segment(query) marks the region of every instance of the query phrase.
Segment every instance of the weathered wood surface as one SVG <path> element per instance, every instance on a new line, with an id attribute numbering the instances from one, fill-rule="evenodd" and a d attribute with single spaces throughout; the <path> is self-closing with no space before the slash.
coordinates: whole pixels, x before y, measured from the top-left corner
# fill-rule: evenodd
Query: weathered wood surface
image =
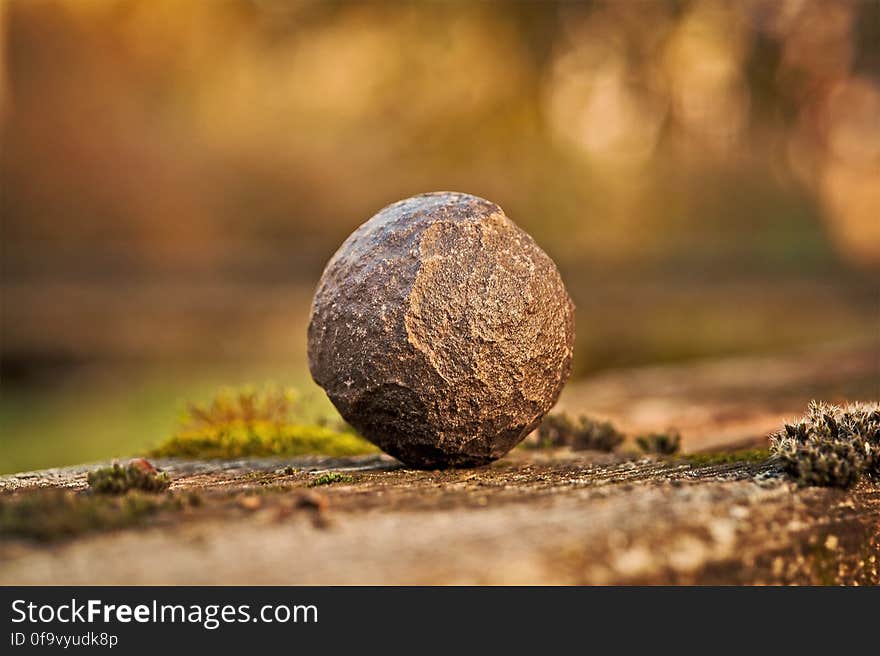
<path id="1" fill-rule="evenodd" d="M 683 460 L 634 459 L 621 455 L 519 449 L 488 468 L 439 472 L 408 471 L 386 456 L 221 462 L 157 461 L 173 478 L 173 491 L 196 490 L 206 500 L 200 507 L 158 516 L 139 528 L 95 534 L 47 545 L 0 539 L 0 584 L 127 584 L 588 583 L 880 583 L 880 487 L 866 482 L 850 490 L 798 488 L 767 464 L 696 465 Z M 877 350 L 866 348 L 786 359 L 753 359 L 617 373 L 571 386 L 562 401 L 564 409 L 607 416 L 629 430 L 677 426 L 683 432 L 686 451 L 760 443 L 784 418 L 799 414 L 812 397 L 834 400 L 878 398 Z M 45 486 L 82 487 L 89 465 L 0 478 L 2 495 Z M 309 490 L 317 472 L 346 472 L 351 481 Z"/>

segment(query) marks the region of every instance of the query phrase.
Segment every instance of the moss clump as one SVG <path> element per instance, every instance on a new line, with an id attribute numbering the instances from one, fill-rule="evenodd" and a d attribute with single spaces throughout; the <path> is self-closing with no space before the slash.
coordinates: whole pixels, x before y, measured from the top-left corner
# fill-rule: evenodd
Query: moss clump
<path id="1" fill-rule="evenodd" d="M 665 455 L 672 455 L 677 453 L 680 449 L 681 439 L 680 434 L 676 431 L 669 431 L 661 433 L 650 433 L 638 436 L 635 439 L 636 444 L 643 453 Z"/>
<path id="2" fill-rule="evenodd" d="M 170 481 L 166 473 L 156 471 L 147 461 L 139 460 L 124 466 L 117 464 L 91 472 L 87 475 L 87 482 L 91 490 L 99 494 L 123 494 L 131 490 L 139 490 L 147 492 L 159 492 L 168 488 Z"/>
<path id="3" fill-rule="evenodd" d="M 329 485 L 339 483 L 349 483 L 354 481 L 352 476 L 343 474 L 336 472 L 328 472 L 318 476 L 309 483 L 309 487 L 315 487 Z"/>
<path id="4" fill-rule="evenodd" d="M 546 417 L 538 429 L 538 439 L 537 448 L 548 448 L 566 446 L 574 450 L 590 450 L 611 452 L 623 442 L 624 436 L 608 421 L 598 421 L 582 415 L 576 421 L 564 414 L 554 414 Z"/>
<path id="5" fill-rule="evenodd" d="M 761 448 L 757 449 L 744 449 L 726 452 L 707 452 L 687 454 L 682 458 L 687 462 L 695 466 L 728 464 L 739 463 L 759 463 L 767 461 L 771 456 L 769 448 Z"/>
<path id="6" fill-rule="evenodd" d="M 190 405 L 178 431 L 149 454 L 154 457 L 174 457 L 231 459 L 243 457 L 296 456 L 315 454 L 335 456 L 347 456 L 374 453 L 379 449 L 346 427 L 337 430 L 326 426 L 299 423 L 295 418 L 296 393 L 291 390 L 268 386 L 259 392 L 248 390 L 222 390 L 209 405 Z"/>
<path id="7" fill-rule="evenodd" d="M 172 457 L 233 459 L 243 457 L 296 456 L 315 454 L 334 456 L 345 456 L 375 453 L 378 449 L 354 433 L 340 432 L 324 427 L 309 425 L 259 425 L 251 424 L 212 428 L 201 431 L 185 431 L 177 433 L 149 453 L 154 457 Z"/>
<path id="8" fill-rule="evenodd" d="M 0 538 L 24 538 L 47 542 L 95 531 L 127 527 L 135 525 L 164 508 L 177 507 L 176 502 L 170 499 L 137 493 L 130 493 L 124 496 L 100 496 L 57 490 L 39 490 L 0 497 Z"/>
<path id="9" fill-rule="evenodd" d="M 778 458 L 784 470 L 802 485 L 849 487 L 863 477 L 880 478 L 880 404 L 851 404 L 843 407 L 814 401 L 809 405 L 806 415 L 796 423 L 785 424 L 783 429 L 771 436 L 771 450 Z"/>

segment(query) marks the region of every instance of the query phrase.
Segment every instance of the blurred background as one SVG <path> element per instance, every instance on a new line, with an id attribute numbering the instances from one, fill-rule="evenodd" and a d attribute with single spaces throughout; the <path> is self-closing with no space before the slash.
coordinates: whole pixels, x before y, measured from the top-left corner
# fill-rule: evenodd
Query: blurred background
<path id="1" fill-rule="evenodd" d="M 578 307 L 575 378 L 609 369 L 734 355 L 784 352 L 878 339 L 880 259 L 880 0 L 802 0 L 437 3 L 223 0 L 7 0 L 0 2 L 0 206 L 2 221 L 2 399 L 0 403 L 0 473 L 130 454 L 168 435 L 184 398 L 202 399 L 219 385 L 272 380 L 301 387 L 326 412 L 330 407 L 308 379 L 304 339 L 310 298 L 325 261 L 345 237 L 383 205 L 418 192 L 462 190 L 495 200 L 556 259 Z"/>

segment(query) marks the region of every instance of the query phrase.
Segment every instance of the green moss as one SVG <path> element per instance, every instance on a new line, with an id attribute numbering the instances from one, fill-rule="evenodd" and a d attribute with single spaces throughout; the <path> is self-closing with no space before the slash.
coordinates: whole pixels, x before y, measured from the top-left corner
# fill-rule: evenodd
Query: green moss
<path id="1" fill-rule="evenodd" d="M 598 421 L 582 415 L 575 420 L 565 414 L 554 414 L 546 417 L 538 429 L 538 441 L 534 448 L 550 448 L 566 446 L 574 450 L 592 450 L 608 452 L 612 451 L 623 442 L 624 436 L 608 421 Z"/>
<path id="2" fill-rule="evenodd" d="M 296 392 L 269 386 L 258 392 L 247 390 L 241 391 L 223 390 L 207 405 L 191 405 L 181 422 L 180 429 L 166 441 L 150 452 L 152 457 L 172 457 L 233 459 L 242 457 L 281 456 L 289 457 L 313 454 L 336 456 L 346 456 L 375 453 L 378 449 L 345 426 L 335 429 L 328 426 L 300 423 L 296 417 Z"/>
<path id="3" fill-rule="evenodd" d="M 686 454 L 681 458 L 691 464 L 697 466 L 742 463 L 759 463 L 767 461 L 771 456 L 769 448 L 757 448 L 755 449 L 746 449 L 724 452 L 705 452 Z"/>
<path id="4" fill-rule="evenodd" d="M 336 456 L 346 456 L 373 453 L 379 451 L 376 447 L 354 433 L 340 432 L 324 427 L 309 425 L 287 425 L 281 426 L 262 424 L 231 424 L 225 427 L 207 429 L 200 431 L 178 432 L 149 453 L 153 457 L 172 457 L 233 459 L 243 457 L 284 456 L 298 456 L 312 454 Z"/>
<path id="5" fill-rule="evenodd" d="M 167 489 L 170 483 L 167 474 L 154 470 L 146 461 L 138 461 L 145 464 L 130 464 L 123 466 L 117 464 L 91 472 L 87 475 L 87 481 L 90 489 L 99 494 L 123 494 L 130 490 L 139 490 L 147 492 L 159 492 Z"/>
<path id="6" fill-rule="evenodd" d="M 679 433 L 675 431 L 670 431 L 661 433 L 649 433 L 635 437 L 636 444 L 643 453 L 665 455 L 672 455 L 678 452 L 680 448 L 681 438 Z"/>
<path id="7" fill-rule="evenodd" d="M 318 476 L 309 483 L 309 487 L 315 487 L 329 485 L 339 483 L 349 483 L 354 481 L 352 476 L 343 474 L 336 472 L 328 472 Z"/>
<path id="8" fill-rule="evenodd" d="M 181 507 L 180 502 L 170 497 L 160 497 L 134 492 L 121 496 L 101 496 L 57 490 L 39 490 L 0 497 L 0 539 L 23 538 L 46 542 L 72 537 L 85 533 L 132 526 L 138 524 L 163 509 Z"/>
<path id="9" fill-rule="evenodd" d="M 880 478 L 880 404 L 851 404 L 843 407 L 814 401 L 809 405 L 806 415 L 795 423 L 785 424 L 782 430 L 771 436 L 771 449 L 778 458 L 784 470 L 802 485 L 849 487 L 863 477 Z"/>

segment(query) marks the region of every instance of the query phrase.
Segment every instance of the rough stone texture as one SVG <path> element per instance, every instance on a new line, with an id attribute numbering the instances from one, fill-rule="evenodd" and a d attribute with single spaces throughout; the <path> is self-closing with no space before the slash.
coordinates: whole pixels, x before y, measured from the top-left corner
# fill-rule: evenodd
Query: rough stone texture
<path id="1" fill-rule="evenodd" d="M 266 458 L 229 461 L 153 460 L 172 479 L 171 494 L 182 500 L 195 493 L 203 503 L 164 511 L 129 529 L 92 532 L 49 543 L 16 539 L 0 531 L 0 585 L 200 585 L 701 584 L 880 584 L 880 485 L 866 481 L 849 490 L 799 487 L 764 463 L 696 464 L 683 459 L 629 461 L 625 455 L 520 448 L 491 466 L 475 470 L 411 471 L 385 456 Z M 768 445 L 766 436 L 788 418 L 800 416 L 811 397 L 837 401 L 878 398 L 877 364 L 880 353 L 874 339 L 869 345 L 797 352 L 609 372 L 567 385 L 559 403 L 574 414 L 600 412 L 617 425 L 650 432 L 674 425 L 682 431 L 684 453 Z M 86 473 L 102 465 L 94 464 L 0 477 L 0 503 L 43 487 L 85 490 Z M 344 474 L 347 481 L 311 489 L 310 482 L 329 471 Z"/>
<path id="2" fill-rule="evenodd" d="M 868 484 L 845 490 L 830 488 L 799 488 L 764 464 L 749 463 L 697 466 L 680 461 L 623 461 L 607 454 L 517 449 L 508 458 L 480 470 L 411 471 L 382 455 L 344 459 L 246 459 L 235 462 L 155 461 L 172 479 L 172 495 L 198 494 L 199 506 L 164 512 L 131 529 L 92 532 L 46 544 L 0 535 L 0 585 L 338 585 L 763 584 L 813 584 L 879 585 L 880 581 L 880 486 Z M 84 476 L 77 469 L 53 472 L 45 483 L 85 487 Z M 342 472 L 353 481 L 311 489 L 308 482 L 326 471 Z M 45 472 L 33 472 L 31 481 L 43 480 Z M 0 477 L 1 490 L 11 478 Z"/>
<path id="3" fill-rule="evenodd" d="M 411 466 L 430 468 L 482 465 L 505 454 L 533 430 L 556 401 L 570 372 L 574 333 L 573 304 L 551 259 L 493 203 L 467 194 L 441 192 L 412 197 L 386 207 L 359 228 L 344 243 L 328 263 L 315 294 L 308 333 L 310 370 L 315 381 L 323 387 L 343 417 L 380 448 Z"/>

